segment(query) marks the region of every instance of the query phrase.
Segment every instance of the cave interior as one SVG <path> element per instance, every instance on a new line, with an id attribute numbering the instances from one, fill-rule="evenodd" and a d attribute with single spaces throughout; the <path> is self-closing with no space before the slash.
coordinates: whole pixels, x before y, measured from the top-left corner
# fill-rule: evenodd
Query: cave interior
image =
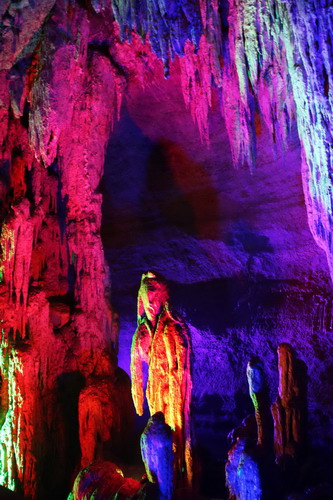
<path id="1" fill-rule="evenodd" d="M 1 0 L 0 11 L 0 498 L 41 500 L 138 499 L 309 500 L 333 498 L 333 127 L 333 2 L 319 0 Z"/>

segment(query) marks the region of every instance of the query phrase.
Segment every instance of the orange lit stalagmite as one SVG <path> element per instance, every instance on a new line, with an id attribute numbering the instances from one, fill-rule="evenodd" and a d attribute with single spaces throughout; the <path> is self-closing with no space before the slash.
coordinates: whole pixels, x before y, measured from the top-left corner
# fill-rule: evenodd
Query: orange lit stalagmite
<path id="1" fill-rule="evenodd" d="M 287 343 L 283 343 L 278 346 L 279 389 L 279 395 L 276 402 L 272 406 L 272 413 L 274 421 L 274 447 L 277 458 L 280 459 L 286 456 L 297 457 L 299 451 L 304 445 L 304 431 L 306 407 L 306 399 L 304 383 L 306 377 L 300 373 L 301 363 L 293 354 L 291 346 Z"/>
<path id="2" fill-rule="evenodd" d="M 147 399 L 150 415 L 160 412 L 164 414 L 166 423 L 172 428 L 175 453 L 175 478 L 176 486 L 190 486 L 192 481 L 192 463 L 190 425 L 191 373 L 190 358 L 190 339 L 185 325 L 181 319 L 169 310 L 169 293 L 164 279 L 149 272 L 142 276 L 138 299 L 138 326 L 133 339 L 131 357 L 132 395 L 137 413 L 142 415 L 144 406 L 145 394 Z M 148 366 L 148 376 L 146 394 L 144 392 L 145 382 L 144 378 L 145 366 Z"/>
<path id="3" fill-rule="evenodd" d="M 124 456 L 125 450 L 130 449 L 134 416 L 134 410 L 130 392 L 130 377 L 120 368 L 115 368 L 115 359 L 106 349 L 99 356 L 93 373 L 88 377 L 86 386 L 80 392 L 78 403 L 79 436 L 81 453 L 81 467 L 85 468 L 92 462 L 98 460 L 106 460 L 113 453 Z"/>

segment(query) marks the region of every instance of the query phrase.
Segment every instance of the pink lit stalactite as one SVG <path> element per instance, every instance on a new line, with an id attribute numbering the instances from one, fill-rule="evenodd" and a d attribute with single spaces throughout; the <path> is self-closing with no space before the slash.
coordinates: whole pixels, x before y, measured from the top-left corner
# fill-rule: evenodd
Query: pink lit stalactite
<path id="1" fill-rule="evenodd" d="M 5 461 L 1 461 L 0 474 L 7 474 L 6 484 L 12 488 L 20 486 L 26 495 L 45 497 L 41 478 L 37 478 L 36 461 L 43 461 L 51 445 L 60 465 L 67 461 L 65 424 L 59 406 L 59 382 L 63 373 L 73 374 L 79 370 L 86 380 L 95 371 L 98 354 L 106 347 L 113 349 L 117 342 L 117 334 L 107 296 L 109 281 L 99 232 L 101 220 L 101 196 L 96 193 L 103 171 L 105 149 L 113 123 L 119 114 L 123 82 L 108 60 L 98 53 L 88 49 L 90 37 L 95 38 L 95 33 L 91 33 L 86 11 L 78 6 L 69 13 L 61 1 L 52 14 L 52 21 L 45 26 L 43 40 L 32 58 L 35 67 L 23 77 L 22 97 L 9 94 L 8 78 L 0 81 L 1 147 L 1 159 L 9 164 L 10 191 L 0 193 L 7 214 L 1 229 L 0 284 L 0 305 L 4 342 L 22 339 L 30 347 L 19 354 L 19 360 L 23 375 L 15 371 L 12 378 L 17 387 L 17 394 L 9 386 L 7 396 L 12 412 L 8 412 L 6 432 L 10 434 L 5 446 L 5 454 L 9 457 L 15 448 L 14 461 L 24 467 L 18 471 Z M 27 130 L 20 121 L 24 98 L 30 104 L 29 123 L 29 144 Z M 54 41 L 59 31 L 56 25 L 69 29 L 74 39 Z M 75 269 L 73 285 L 68 281 L 69 269 Z M 25 182 L 27 171 L 30 177 L 29 196 Z M 63 465 L 54 478 L 67 474 Z M 66 305 L 69 297 L 75 298 L 75 307 Z M 3 345 L 0 352 L 5 355 Z"/>
<path id="2" fill-rule="evenodd" d="M 192 482 L 192 454 L 191 447 L 190 414 L 191 388 L 192 390 L 190 355 L 191 355 L 190 340 L 184 323 L 173 315 L 169 308 L 167 286 L 152 273 L 147 273 L 142 276 L 138 299 L 138 326 L 133 339 L 131 357 L 132 391 L 133 399 L 138 414 L 142 414 L 145 395 L 151 416 L 160 411 L 164 414 L 165 422 L 173 429 L 173 438 L 176 450 L 175 459 L 175 479 L 177 486 L 190 486 Z M 148 364 L 148 377 L 146 395 L 144 392 L 144 364 Z"/>
<path id="3" fill-rule="evenodd" d="M 90 37 L 98 46 L 98 40 L 90 25 L 86 12 L 77 8 L 71 18 L 73 38 L 72 43 L 61 43 L 54 48 L 49 46 L 54 36 L 51 25 L 47 36 L 43 39 L 43 48 L 45 55 L 42 59 L 38 80 L 32 89 L 33 99 L 31 138 L 37 153 L 46 165 L 51 165 L 57 155 L 58 166 L 61 178 L 61 196 L 66 204 L 66 213 L 65 230 L 70 262 L 75 276 L 74 290 L 75 298 L 80 308 L 74 318 L 82 345 L 83 353 L 89 349 L 88 345 L 91 341 L 102 350 L 108 342 L 116 345 L 117 339 L 112 337 L 112 315 L 107 296 L 109 284 L 108 270 L 105 262 L 100 233 L 102 196 L 97 191 L 103 172 L 106 147 L 114 121 L 118 118 L 124 82 L 107 58 L 89 46 Z M 67 22 L 66 11 L 62 11 L 61 6 L 54 12 L 54 17 L 58 24 L 65 26 Z M 80 367 L 86 371 L 86 362 Z"/>
<path id="4" fill-rule="evenodd" d="M 218 9 L 218 4 L 216 0 L 209 2 L 204 0 L 200 2 L 201 6 L 201 15 L 204 28 L 204 32 L 201 36 L 198 49 L 189 40 L 185 43 L 184 50 L 184 56 L 179 58 L 181 77 L 182 92 L 186 106 L 190 109 L 193 120 L 197 125 L 202 142 L 209 146 L 209 134 L 208 117 L 209 109 L 212 105 L 212 77 L 215 84 L 220 88 L 222 84 L 221 63 L 221 51 L 222 47 L 221 36 L 221 30 Z"/>
<path id="5" fill-rule="evenodd" d="M 228 22 L 229 26 L 228 37 L 228 60 L 223 69 L 222 98 L 222 108 L 230 143 L 233 160 L 235 166 L 239 166 L 246 165 L 250 167 L 254 166 L 255 162 L 255 139 L 253 123 L 253 96 L 250 91 L 250 85 L 247 72 L 247 64 L 244 44 L 243 32 L 245 13 L 244 15 L 245 4 L 236 0 L 230 0 Z"/>

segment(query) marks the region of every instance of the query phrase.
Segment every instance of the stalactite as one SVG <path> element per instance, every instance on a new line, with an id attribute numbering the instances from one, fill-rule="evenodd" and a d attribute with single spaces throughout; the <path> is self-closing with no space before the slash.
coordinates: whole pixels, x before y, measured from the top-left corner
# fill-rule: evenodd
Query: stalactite
<path id="1" fill-rule="evenodd" d="M 190 108 L 193 119 L 197 124 L 202 141 L 209 146 L 208 112 L 212 104 L 212 90 L 213 82 L 220 88 L 222 84 L 221 63 L 221 52 L 222 48 L 221 44 L 220 23 L 218 12 L 218 5 L 215 0 L 207 3 L 206 0 L 201 3 L 201 10 L 202 20 L 205 29 L 203 35 L 201 36 L 198 49 L 193 43 L 186 41 L 184 48 L 184 56 L 179 58 L 181 73 L 182 90 L 186 106 Z"/>
<path id="2" fill-rule="evenodd" d="M 182 55 L 186 41 L 188 40 L 198 46 L 202 28 L 199 2 L 185 2 L 178 0 L 172 2 L 144 0 L 143 2 L 115 0 L 112 0 L 112 7 L 115 18 L 121 28 L 121 33 L 123 38 L 131 36 L 132 30 L 136 30 L 140 35 L 148 36 L 154 50 L 158 57 L 162 59 L 165 64 L 176 55 Z M 102 7 L 102 2 L 95 2 L 99 11 Z"/>
<path id="3" fill-rule="evenodd" d="M 4 381 L 1 398 L 4 408 L 1 418 L 2 456 L 0 475 L 10 488 L 21 488 L 25 495 L 44 497 L 42 464 L 52 446 L 59 468 L 51 480 L 63 482 L 76 465 L 68 459 L 65 448 L 70 434 L 61 404 L 61 390 L 70 392 L 72 407 L 92 386 L 98 357 L 106 349 L 115 353 L 118 333 L 109 301 L 109 278 L 100 236 L 102 198 L 99 192 L 107 144 L 114 123 L 118 119 L 126 85 L 130 79 L 138 79 L 143 86 L 149 83 L 150 73 L 164 64 L 165 72 L 180 67 L 183 96 L 204 142 L 209 143 L 208 115 L 214 86 L 218 87 L 235 165 L 256 165 L 256 138 L 265 122 L 277 150 L 288 147 L 288 132 L 296 118 L 303 154 L 303 183 L 311 230 L 318 244 L 325 250 L 332 270 L 332 75 L 332 6 L 323 0 L 289 0 L 278 2 L 244 0 L 183 2 L 179 1 L 111 1 L 95 0 L 88 2 L 44 0 L 40 2 L 4 2 L 0 5 L 1 29 L 0 74 L 0 209 L 1 225 L 0 248 L 0 316 L 3 340 L 0 352 L 1 377 Z M 191 390 L 189 342 L 183 323 L 174 317 L 172 330 L 179 341 L 175 346 L 169 338 L 163 345 L 170 366 L 169 383 L 176 395 L 166 416 L 167 423 L 178 431 L 175 443 L 182 452 L 177 465 L 182 469 L 184 454 L 189 479 L 191 474 L 189 415 L 189 394 Z M 292 453 L 301 433 L 298 427 L 298 395 L 287 395 L 281 382 L 281 393 L 274 409 L 279 453 Z M 142 338 L 140 348 L 134 355 L 141 361 L 149 361 L 150 353 L 158 359 L 162 342 L 150 350 Z M 150 405 L 155 412 L 160 402 L 156 395 L 159 382 L 151 382 L 147 390 Z M 140 413 L 143 400 L 141 374 L 136 372 L 134 396 Z M 324 330 L 328 313 L 323 303 L 318 309 L 318 329 Z M 95 390 L 96 406 L 101 409 L 107 396 Z M 223 31 L 221 13 L 228 5 L 227 22 L 229 32 Z M 173 355 L 184 369 L 184 375 L 174 374 Z M 114 377 L 110 375 L 108 394 L 118 390 Z M 233 453 L 246 458 L 242 442 Z M 287 435 L 283 418 L 291 422 L 292 433 Z M 110 358 L 107 365 L 111 373 L 116 361 Z M 287 350 L 281 365 L 290 361 Z M 258 408 L 257 419 L 260 427 L 261 417 Z M 40 415 L 45 415 L 45 424 L 40 422 Z"/>
<path id="4" fill-rule="evenodd" d="M 165 63 L 176 54 L 181 56 L 182 86 L 185 102 L 190 108 L 204 142 L 208 142 L 207 116 L 211 100 L 212 75 L 216 85 L 222 88 L 223 111 L 235 165 L 247 165 L 254 168 L 256 161 L 256 134 L 261 133 L 260 120 L 266 123 L 277 150 L 287 147 L 291 126 L 296 116 L 303 152 L 303 181 L 310 227 L 316 241 L 325 251 L 331 268 L 332 240 L 331 152 L 329 146 L 332 138 L 329 128 L 332 119 L 331 84 L 330 63 L 333 51 L 330 33 L 332 21 L 332 8 L 323 0 L 314 0 L 306 3 L 296 0 L 281 2 L 230 0 L 228 16 L 228 41 L 221 37 L 221 26 L 216 3 L 203 1 L 191 5 L 175 2 L 170 6 L 166 3 L 112 2 L 112 8 L 123 37 L 130 37 L 133 29 L 144 37 L 148 34 L 154 51 Z M 97 1 L 92 3 L 97 13 L 106 8 L 104 1 Z M 179 19 L 184 21 L 180 29 Z M 221 52 L 225 55 L 221 64 Z"/>
<path id="5" fill-rule="evenodd" d="M 45 498 L 47 494 L 42 464 L 51 447 L 62 469 L 54 477 L 63 487 L 76 464 L 66 455 L 66 448 L 76 435 L 70 436 L 61 405 L 61 391 L 69 390 L 69 405 L 75 405 L 82 387 L 96 370 L 96 361 L 105 348 L 111 353 L 116 349 L 118 330 L 112 325 L 113 317 L 108 298 L 109 279 L 99 233 L 101 218 L 101 195 L 96 193 L 103 171 L 105 149 L 113 123 L 119 115 L 124 78 L 98 50 L 85 10 L 78 7 L 73 8 L 69 22 L 66 2 L 60 2 L 51 14 L 52 21 L 43 27 L 43 38 L 38 37 L 17 59 L 9 80 L 1 79 L 0 105 L 1 135 L 1 161 L 9 166 L 9 175 L 5 192 L 1 192 L 1 199 L 8 208 L 1 231 L 0 280 L 0 308 L 4 339 L 17 354 L 23 376 L 17 370 L 11 374 L 18 393 L 15 398 L 10 384 L 6 386 L 9 405 L 15 406 L 13 416 L 8 412 L 0 431 L 6 434 L 10 427 L 13 435 L 3 448 L 7 458 L 1 465 L 9 470 L 5 484 L 34 497 Z M 57 41 L 57 22 L 69 36 Z M 115 389 L 129 395 L 129 389 L 124 384 Z M 114 369 L 115 359 L 108 359 L 109 370 Z M 1 370 L 1 376 L 7 380 L 5 365 Z M 65 380 L 69 380 L 69 389 L 62 388 Z M 5 357 L 8 349 L 3 345 L 1 352 Z M 110 384 L 116 385 L 116 379 L 110 379 Z"/>

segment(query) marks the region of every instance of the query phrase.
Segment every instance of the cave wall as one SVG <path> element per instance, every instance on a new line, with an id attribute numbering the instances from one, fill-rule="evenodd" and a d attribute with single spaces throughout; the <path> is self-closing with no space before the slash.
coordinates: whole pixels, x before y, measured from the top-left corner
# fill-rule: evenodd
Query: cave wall
<path id="1" fill-rule="evenodd" d="M 289 136 L 288 151 L 277 151 L 265 126 L 257 137 L 257 164 L 253 172 L 246 168 L 231 169 L 232 158 L 225 124 L 220 114 L 218 95 L 214 93 L 215 104 L 209 115 L 210 147 L 198 147 L 200 136 L 198 129 L 192 126 L 191 114 L 177 91 L 180 84 L 180 71 L 175 61 L 168 80 L 156 74 L 149 87 L 132 84 L 108 146 L 103 183 L 104 194 L 102 232 L 105 254 L 111 270 L 114 303 L 121 319 L 120 331 L 119 364 L 129 372 L 131 342 L 136 326 L 136 298 L 141 272 L 149 268 L 159 272 L 169 280 L 172 306 L 185 317 L 191 333 L 193 348 L 193 414 L 199 450 L 205 464 L 203 474 L 207 494 L 223 493 L 223 480 L 217 488 L 216 477 L 221 477 L 229 445 L 227 434 L 253 411 L 246 378 L 246 365 L 251 358 L 258 355 L 263 361 L 270 389 L 270 401 L 274 401 L 278 391 L 277 345 L 288 341 L 308 367 L 309 444 L 319 450 L 332 448 L 331 405 L 332 379 L 329 366 L 332 353 L 332 296 L 330 274 L 324 251 L 316 245 L 308 226 L 301 174 L 301 148 L 295 128 Z"/>
<path id="2" fill-rule="evenodd" d="M 332 299 L 330 278 L 332 245 L 331 164 L 332 78 L 331 3 L 321 0 L 255 1 L 127 2 L 44 0 L 40 2 L 2 2 L 0 9 L 0 194 L 1 240 L 0 273 L 1 352 L 2 452 L 0 472 L 1 484 L 38 498 L 65 495 L 80 458 L 77 406 L 80 390 L 102 377 L 117 386 L 118 319 L 110 303 L 110 291 L 121 321 L 119 364 L 128 370 L 130 340 L 135 328 L 135 297 L 141 272 L 153 267 L 170 281 L 175 307 L 186 317 L 193 339 L 195 418 L 202 454 L 212 455 L 212 463 L 225 457 L 227 431 L 248 412 L 245 364 L 254 353 L 263 356 L 273 396 L 277 389 L 276 348 L 279 341 L 290 341 L 309 369 L 309 411 L 313 445 L 331 447 L 331 320 Z M 52 462 L 52 473 L 44 465 L 47 458 Z"/>

